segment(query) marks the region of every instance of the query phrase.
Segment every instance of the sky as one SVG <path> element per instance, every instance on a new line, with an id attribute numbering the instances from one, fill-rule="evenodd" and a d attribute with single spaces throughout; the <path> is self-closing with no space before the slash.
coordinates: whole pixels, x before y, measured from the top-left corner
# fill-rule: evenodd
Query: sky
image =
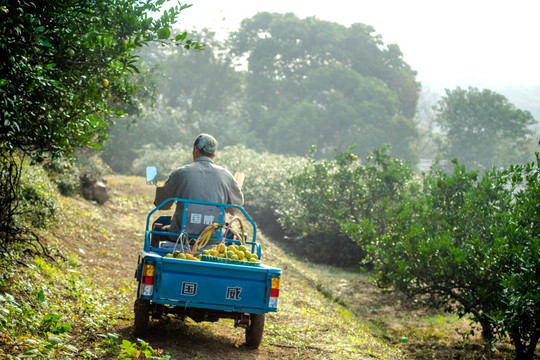
<path id="1" fill-rule="evenodd" d="M 417 78 L 425 87 L 440 91 L 445 88 L 468 87 L 488 88 L 506 86 L 540 86 L 540 0 L 455 0 L 451 1 L 433 0 L 310 0 L 273 0 L 269 1 L 247 0 L 192 0 L 182 2 L 193 6 L 182 12 L 178 20 L 181 27 L 186 30 L 206 27 L 223 34 L 237 30 L 241 21 L 263 11 L 282 13 L 292 12 L 300 18 L 314 16 L 321 20 L 336 22 L 348 27 L 353 23 L 362 23 L 373 26 L 377 34 L 381 35 L 385 44 L 397 43 L 404 55 L 404 60 L 418 73 Z"/>

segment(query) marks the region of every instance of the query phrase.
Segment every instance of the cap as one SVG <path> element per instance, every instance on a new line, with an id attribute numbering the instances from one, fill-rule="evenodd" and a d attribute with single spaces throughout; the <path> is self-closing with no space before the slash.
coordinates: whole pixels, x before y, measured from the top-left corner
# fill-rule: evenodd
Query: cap
<path id="1" fill-rule="evenodd" d="M 208 154 L 213 155 L 214 155 L 217 149 L 218 143 L 216 139 L 212 136 L 204 133 L 199 135 L 196 139 L 194 143 L 194 146 Z"/>

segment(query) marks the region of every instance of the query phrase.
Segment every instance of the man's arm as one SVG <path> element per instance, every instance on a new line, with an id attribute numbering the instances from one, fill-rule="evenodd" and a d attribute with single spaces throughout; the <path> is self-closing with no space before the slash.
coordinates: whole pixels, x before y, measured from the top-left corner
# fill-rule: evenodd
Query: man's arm
<path id="1" fill-rule="evenodd" d="M 164 185 L 160 187 L 156 187 L 156 192 L 155 196 L 154 205 L 157 206 L 167 199 L 170 198 L 174 197 L 174 187 L 172 183 L 169 178 Z M 160 208 L 160 210 L 170 210 L 174 202 L 170 201 Z"/>
<path id="2" fill-rule="evenodd" d="M 240 186 L 237 181 L 233 178 L 231 184 L 229 193 L 227 203 L 240 206 L 243 206 L 244 202 L 244 197 L 242 192 Z M 227 208 L 226 212 L 233 215 L 237 212 L 237 209 L 231 208 Z"/>

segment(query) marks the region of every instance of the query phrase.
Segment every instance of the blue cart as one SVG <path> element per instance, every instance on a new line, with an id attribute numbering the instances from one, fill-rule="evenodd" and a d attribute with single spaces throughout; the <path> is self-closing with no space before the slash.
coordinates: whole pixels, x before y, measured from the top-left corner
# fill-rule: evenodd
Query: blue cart
<path id="1" fill-rule="evenodd" d="M 261 246 L 256 240 L 256 225 L 243 208 L 235 205 L 170 198 L 159 205 L 147 215 L 144 249 L 139 251 L 138 263 L 135 276 L 138 282 L 137 298 L 134 305 L 135 317 L 134 331 L 136 336 L 141 336 L 147 333 L 151 319 L 159 319 L 170 314 L 183 318 L 188 317 L 197 322 L 206 321 L 217 321 L 222 318 L 234 319 L 234 325 L 246 328 L 246 347 L 258 347 L 261 342 L 264 329 L 265 313 L 277 312 L 281 273 L 281 269 L 266 265 L 261 262 Z M 174 233 L 162 230 L 171 222 L 170 216 L 158 216 L 154 214 L 171 201 L 183 205 L 182 232 Z M 248 239 L 242 228 L 242 233 L 235 232 L 235 236 L 231 238 L 232 230 L 231 225 L 236 218 L 241 223 L 240 217 L 235 217 L 227 223 L 225 217 L 227 208 L 235 208 L 251 225 L 254 234 Z M 220 252 L 217 248 L 232 246 L 248 250 L 243 259 L 228 255 L 228 251 Z M 250 253 L 257 256 L 251 255 L 250 261 L 246 260 Z"/>

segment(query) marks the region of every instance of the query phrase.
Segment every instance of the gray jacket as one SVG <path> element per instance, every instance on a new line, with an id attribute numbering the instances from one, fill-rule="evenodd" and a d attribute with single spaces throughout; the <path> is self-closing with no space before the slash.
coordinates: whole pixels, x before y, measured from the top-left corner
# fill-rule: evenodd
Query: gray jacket
<path id="1" fill-rule="evenodd" d="M 156 189 L 156 195 L 154 203 L 157 206 L 168 198 L 181 198 L 185 199 L 211 202 L 232 204 L 242 206 L 244 202 L 243 194 L 238 184 L 230 172 L 226 169 L 213 163 L 212 158 L 201 156 L 192 163 L 181 167 L 172 172 L 164 185 Z M 183 204 L 177 204 L 175 212 L 171 220 L 171 232 L 178 233 L 181 225 L 183 208 Z M 167 209 L 171 207 L 172 203 L 167 206 L 162 207 L 162 209 Z M 228 212 L 234 213 L 235 208 Z"/>

